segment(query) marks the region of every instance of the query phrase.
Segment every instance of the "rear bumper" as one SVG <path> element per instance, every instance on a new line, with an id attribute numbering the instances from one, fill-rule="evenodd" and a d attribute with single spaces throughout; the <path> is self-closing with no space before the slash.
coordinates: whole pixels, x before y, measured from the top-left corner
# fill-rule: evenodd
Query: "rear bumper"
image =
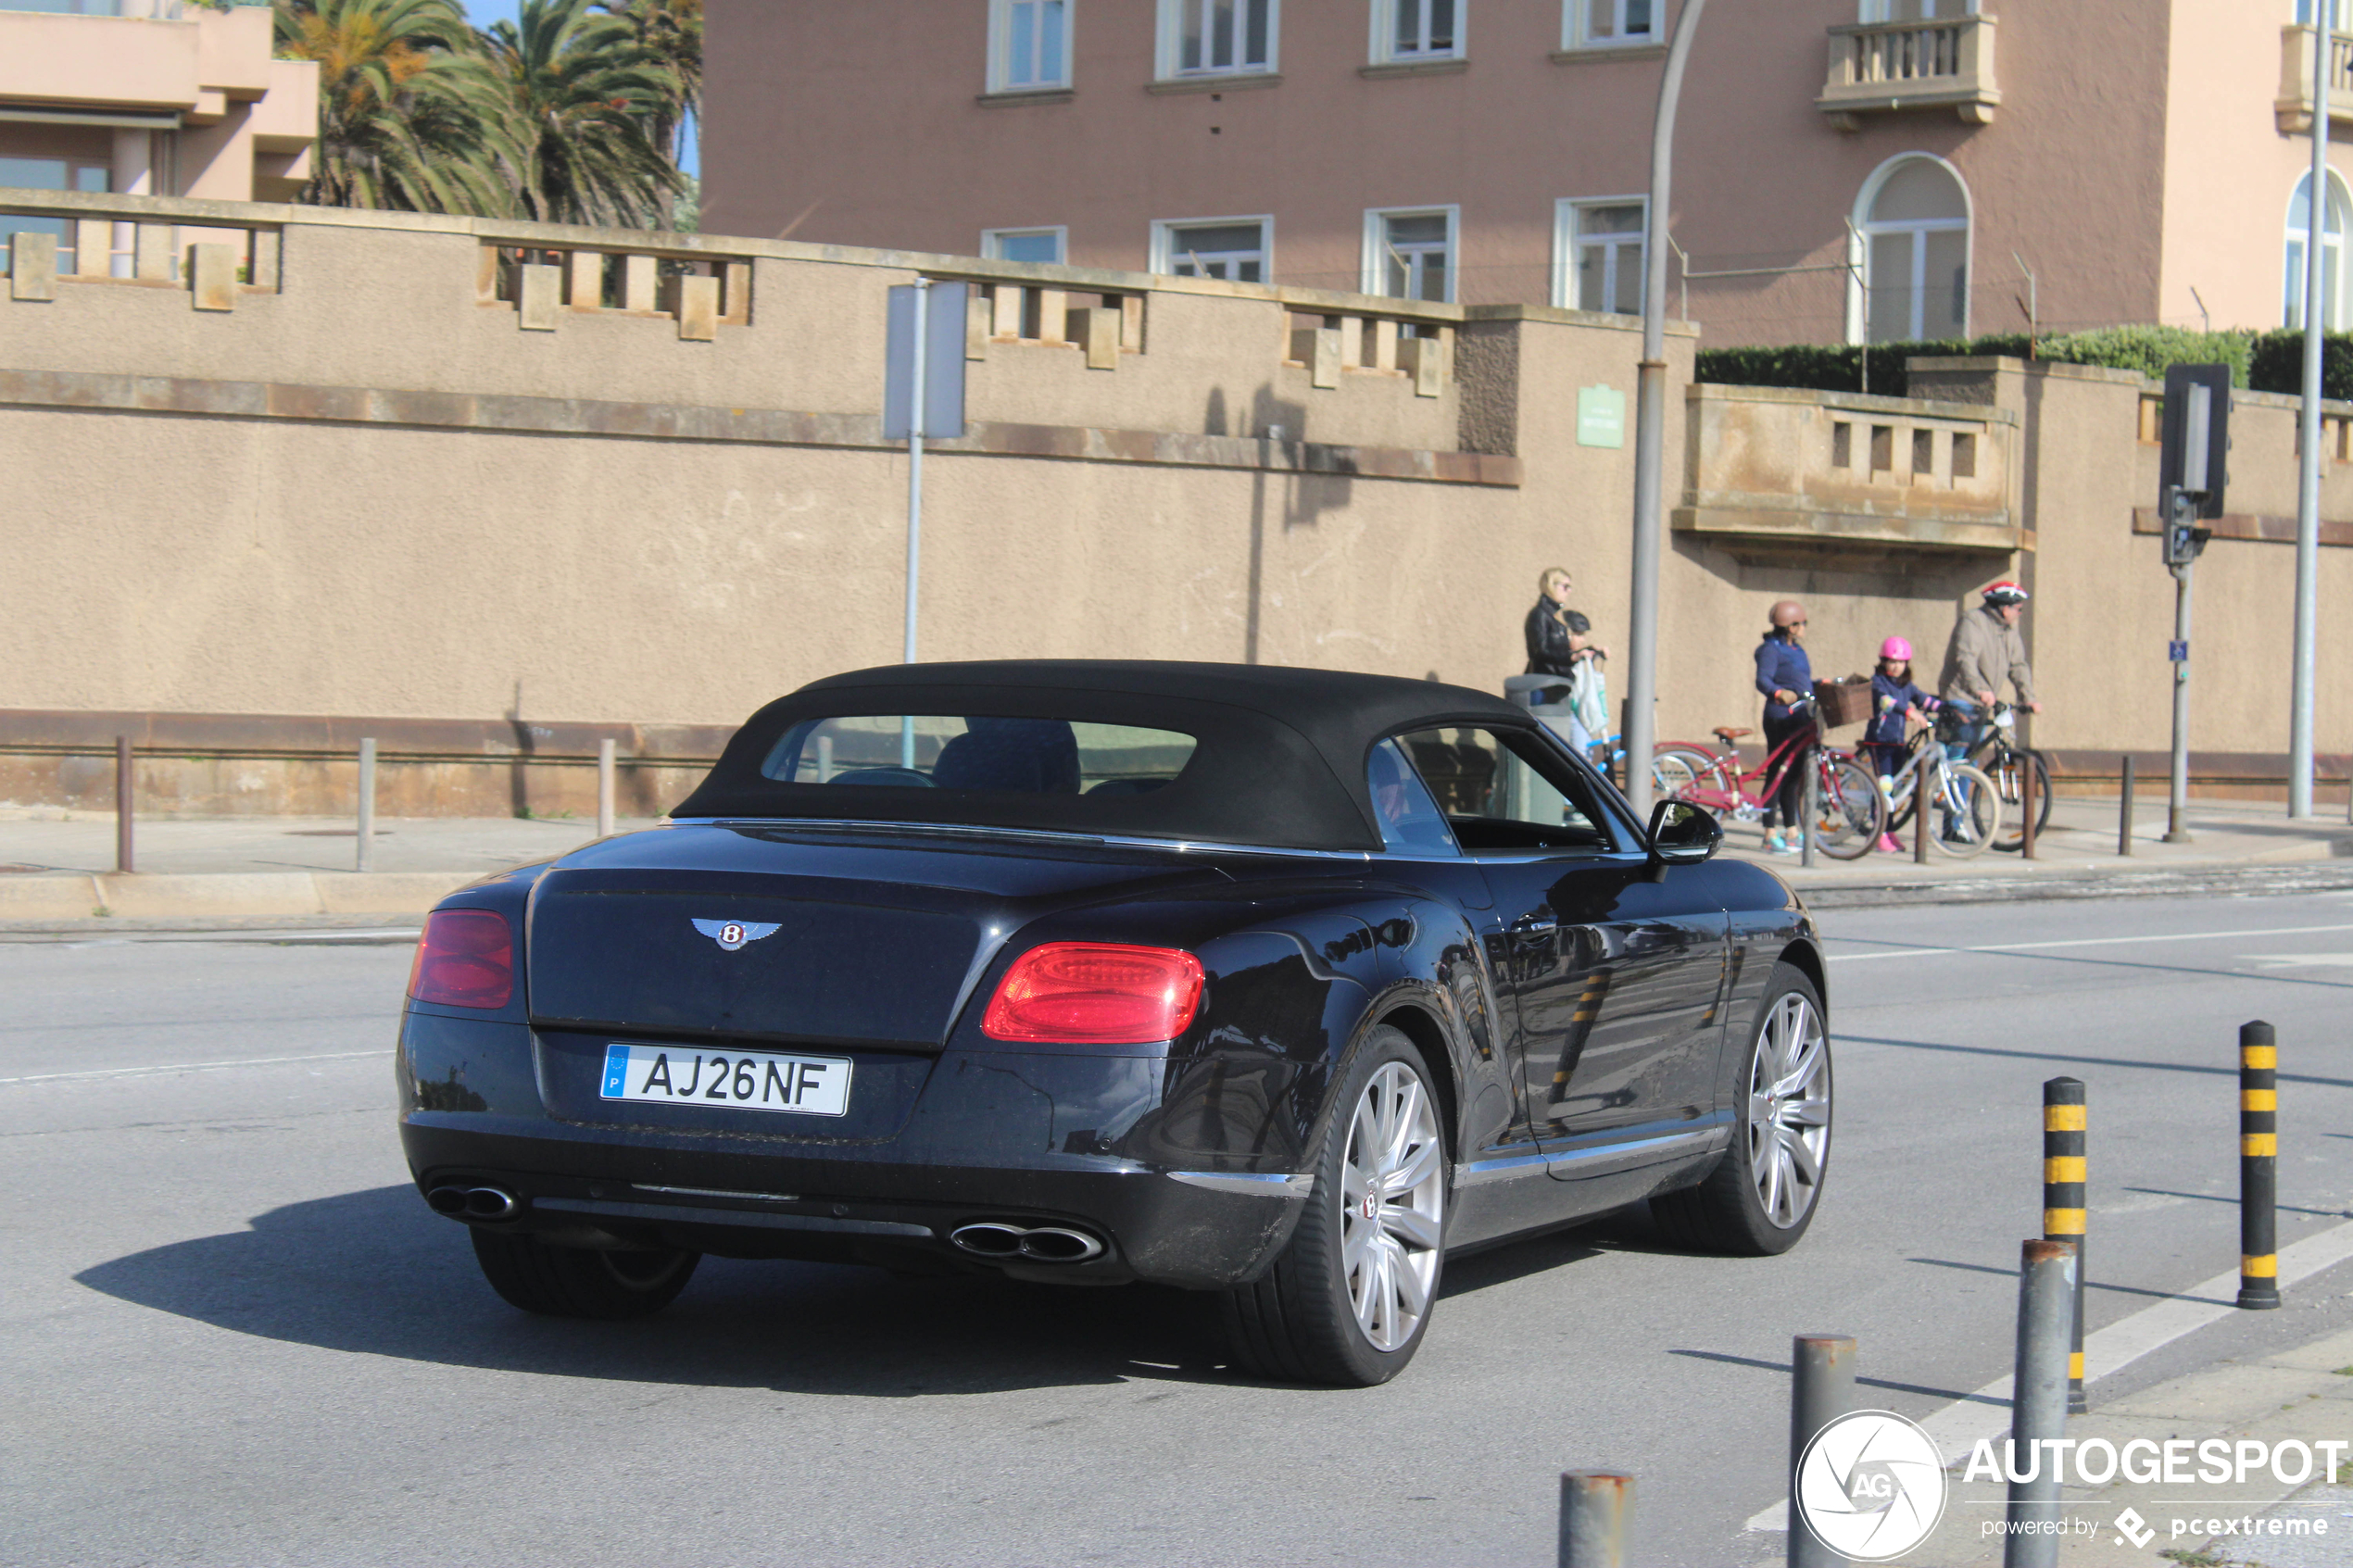
<path id="1" fill-rule="evenodd" d="M 915 1266 L 951 1263 L 997 1268 L 1023 1278 L 1080 1284 L 1142 1280 L 1192 1289 L 1224 1288 L 1257 1277 L 1287 1241 L 1302 1206 L 1304 1181 L 1226 1177 L 1214 1187 L 1123 1160 L 1065 1156 L 1037 1165 L 905 1164 L 866 1158 L 851 1160 L 618 1140 L 608 1131 L 516 1116 L 415 1110 L 402 1117 L 401 1140 L 422 1192 L 445 1185 L 497 1186 L 517 1200 L 511 1218 L 476 1223 L 591 1247 L 673 1245 L 726 1256 L 806 1259 Z M 992 1261 L 962 1249 L 949 1238 L 960 1226 L 988 1221 L 1074 1226 L 1103 1241 L 1102 1256 L 1080 1262 Z"/>

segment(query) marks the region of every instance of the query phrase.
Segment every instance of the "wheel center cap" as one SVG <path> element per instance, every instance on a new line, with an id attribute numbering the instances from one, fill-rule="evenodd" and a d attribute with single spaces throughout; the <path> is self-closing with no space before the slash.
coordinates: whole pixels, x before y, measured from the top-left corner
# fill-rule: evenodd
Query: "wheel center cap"
<path id="1" fill-rule="evenodd" d="M 1362 1217 L 1368 1222 L 1377 1219 L 1380 1205 L 1380 1199 L 1378 1193 L 1367 1193 L 1361 1200 L 1359 1206 Z"/>

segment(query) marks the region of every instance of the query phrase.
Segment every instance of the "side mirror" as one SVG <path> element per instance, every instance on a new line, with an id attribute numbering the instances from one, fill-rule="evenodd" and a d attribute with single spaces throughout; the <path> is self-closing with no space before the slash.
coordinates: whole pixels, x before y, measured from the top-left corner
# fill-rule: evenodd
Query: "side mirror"
<path id="1" fill-rule="evenodd" d="M 1649 858 L 1654 866 L 1701 863 L 1711 857 L 1722 842 L 1722 830 L 1716 818 L 1703 808 L 1686 801 L 1664 800 L 1655 804 L 1649 825 Z"/>

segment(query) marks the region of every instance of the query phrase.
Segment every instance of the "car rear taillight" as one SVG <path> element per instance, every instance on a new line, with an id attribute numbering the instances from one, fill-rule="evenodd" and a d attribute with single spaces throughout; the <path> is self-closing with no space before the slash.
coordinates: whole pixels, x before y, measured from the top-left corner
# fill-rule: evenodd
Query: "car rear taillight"
<path id="1" fill-rule="evenodd" d="M 983 1018 L 983 1032 L 999 1040 L 1110 1045 L 1158 1043 L 1176 1038 L 1195 1017 L 1203 984 L 1203 969 L 1192 953 L 1175 948 L 1085 943 L 1055 943 L 1034 947 L 1016 960 L 1000 983 Z"/>
<path id="2" fill-rule="evenodd" d="M 499 1009 L 509 1002 L 513 989 L 513 941 L 507 919 L 495 911 L 473 909 L 436 910 L 428 916 L 416 953 L 408 993 L 412 999 L 434 1004 L 480 1009 Z"/>

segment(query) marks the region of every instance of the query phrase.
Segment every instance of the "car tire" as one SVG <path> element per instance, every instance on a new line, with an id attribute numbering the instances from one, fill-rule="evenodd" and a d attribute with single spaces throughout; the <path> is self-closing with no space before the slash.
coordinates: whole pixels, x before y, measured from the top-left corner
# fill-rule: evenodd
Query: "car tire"
<path id="1" fill-rule="evenodd" d="M 1795 1247 L 1814 1220 L 1827 1171 L 1834 1101 L 1831 1043 L 1819 994 L 1806 973 L 1785 962 L 1775 965 L 1761 1009 L 1750 1031 L 1738 1078 L 1732 1143 L 1701 1184 L 1652 1198 L 1653 1218 L 1667 1241 L 1694 1250 L 1738 1256 L 1774 1256 Z M 1790 1084 L 1802 1070 L 1808 1077 Z"/>
<path id="2" fill-rule="evenodd" d="M 553 1246 L 527 1234 L 503 1233 L 474 1227 L 470 1234 L 481 1273 L 499 1296 L 517 1309 L 542 1315 L 615 1321 L 648 1316 L 669 1305 L 684 1289 L 700 1259 L 699 1252 L 673 1248 L 635 1251 L 612 1251 Z"/>
<path id="3" fill-rule="evenodd" d="M 1315 1161 L 1314 1187 L 1287 1246 L 1263 1278 L 1224 1293 L 1222 1310 L 1231 1357 L 1240 1369 L 1261 1376 L 1343 1386 L 1370 1386 L 1389 1381 L 1408 1365 L 1425 1335 L 1442 1276 L 1443 1233 L 1450 1185 L 1444 1113 L 1428 1063 L 1403 1033 L 1383 1024 L 1369 1032 L 1342 1078 Z M 1363 1211 L 1368 1198 L 1378 1205 L 1377 1216 Z"/>

